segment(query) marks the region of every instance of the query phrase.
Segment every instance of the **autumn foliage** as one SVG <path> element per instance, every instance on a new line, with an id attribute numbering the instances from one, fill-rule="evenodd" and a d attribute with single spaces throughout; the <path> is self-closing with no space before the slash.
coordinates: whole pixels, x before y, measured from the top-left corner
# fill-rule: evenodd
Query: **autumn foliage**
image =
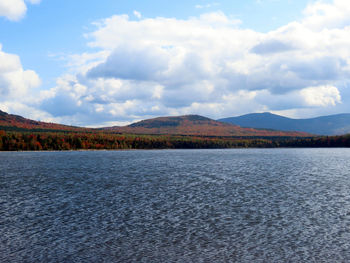
<path id="1" fill-rule="evenodd" d="M 82 128 L 35 121 L 0 111 L 0 151 L 53 150 L 92 150 L 101 149 L 112 150 L 135 149 L 176 149 L 233 148 L 262 147 L 266 148 L 281 147 L 350 147 L 350 136 L 322 137 L 313 137 L 306 133 L 271 131 L 273 130 L 261 130 L 245 128 L 212 120 L 208 118 L 196 115 L 192 115 L 173 117 L 162 117 L 139 122 L 123 127 L 116 127 L 97 129 Z"/>
<path id="2" fill-rule="evenodd" d="M 16 132 L 10 132 L 0 131 L 0 150 L 4 151 L 49 150 L 96 150 L 100 149 L 112 150 L 135 149 L 183 149 L 238 148 L 246 148 L 250 147 L 261 148 L 290 147 L 350 147 L 350 135 L 346 136 L 323 137 L 301 138 L 279 137 L 258 138 L 238 137 L 212 137 L 190 136 L 173 136 L 143 135 L 117 134 L 95 133 L 69 133 L 65 132 L 57 133 L 44 132 L 40 133 Z"/>

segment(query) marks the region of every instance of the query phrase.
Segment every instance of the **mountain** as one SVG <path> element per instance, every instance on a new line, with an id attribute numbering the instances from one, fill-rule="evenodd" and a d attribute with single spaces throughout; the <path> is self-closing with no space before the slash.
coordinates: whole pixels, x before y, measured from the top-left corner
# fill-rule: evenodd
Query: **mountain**
<path id="1" fill-rule="evenodd" d="M 186 135 L 209 136 L 244 136 L 248 137 L 252 136 L 261 137 L 280 137 L 307 137 L 311 135 L 306 133 L 273 131 L 261 129 L 243 128 L 239 126 L 217 121 L 198 115 L 191 115 L 171 117 L 162 117 L 140 121 L 124 127 L 111 127 L 96 129 L 91 129 L 37 121 L 27 119 L 21 116 L 9 114 L 0 110 L 0 130 L 31 131 L 72 131 L 85 132 L 90 131 L 110 133 L 148 134 L 161 135 Z"/>
<path id="2" fill-rule="evenodd" d="M 52 123 L 43 122 L 31 120 L 18 115 L 9 114 L 0 110 L 0 129 L 11 130 L 34 130 L 49 131 L 53 130 L 66 131 L 77 131 L 86 130 L 83 128 L 76 127 L 64 125 Z"/>
<path id="3" fill-rule="evenodd" d="M 186 116 L 166 117 L 162 117 L 140 121 L 124 127 L 116 127 L 104 128 L 103 130 L 123 133 L 144 134 L 156 134 L 179 135 L 188 135 L 211 136 L 279 136 L 294 137 L 298 136 L 303 137 L 311 135 L 305 133 L 289 132 L 285 132 L 247 128 L 243 128 L 239 126 L 221 122 L 197 115 L 184 115 Z"/>
<path id="4" fill-rule="evenodd" d="M 220 119 L 219 121 L 232 124 L 237 125 L 244 127 L 264 129 L 271 129 L 283 131 L 296 131 L 309 133 L 313 134 L 324 135 L 340 135 L 350 133 L 350 114 L 341 114 L 305 119 L 294 119 L 281 116 L 270 113 L 254 113 L 235 117 Z"/>

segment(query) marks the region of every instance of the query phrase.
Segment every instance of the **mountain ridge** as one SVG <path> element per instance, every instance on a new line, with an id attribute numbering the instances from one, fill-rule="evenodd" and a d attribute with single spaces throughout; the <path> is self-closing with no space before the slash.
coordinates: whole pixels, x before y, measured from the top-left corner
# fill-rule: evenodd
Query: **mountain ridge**
<path id="1" fill-rule="evenodd" d="M 74 126 L 70 126 L 66 125 L 53 123 L 37 121 L 22 117 L 22 116 L 18 115 L 10 114 L 0 110 L 0 130 L 2 128 L 1 127 L 8 128 L 14 128 L 28 130 L 55 130 L 74 131 L 87 130 L 87 128 L 82 128 Z"/>
<path id="2" fill-rule="evenodd" d="M 146 134 L 171 135 L 188 135 L 211 136 L 259 136 L 263 137 L 267 136 L 286 137 L 305 137 L 310 136 L 310 134 L 302 133 L 274 131 L 263 129 L 242 128 L 240 126 L 222 122 L 198 115 L 185 115 L 181 116 L 177 116 L 161 117 L 143 120 L 123 127 L 116 126 L 104 128 L 103 129 L 115 132 L 126 133 Z"/>
<path id="3" fill-rule="evenodd" d="M 242 127 L 269 129 L 279 130 L 284 131 L 301 131 L 313 134 L 322 135 L 341 135 L 345 134 L 350 133 L 350 113 L 345 113 L 330 115 L 301 119 L 296 119 L 290 118 L 267 112 L 263 113 L 252 113 L 235 117 L 222 118 L 218 120 L 224 122 L 238 125 Z"/>
<path id="4" fill-rule="evenodd" d="M 0 129 L 30 131 L 63 131 L 86 132 L 95 132 L 118 133 L 164 135 L 207 136 L 216 136 L 233 137 L 237 136 L 246 137 L 309 137 L 313 135 L 302 132 L 292 132 L 274 131 L 262 129 L 243 128 L 239 126 L 217 121 L 200 115 L 192 115 L 161 117 L 143 120 L 129 125 L 120 127 L 121 126 L 108 127 L 96 129 L 63 125 L 54 123 L 49 123 L 31 120 L 18 115 L 14 115 L 1 111 L 0 112 Z"/>

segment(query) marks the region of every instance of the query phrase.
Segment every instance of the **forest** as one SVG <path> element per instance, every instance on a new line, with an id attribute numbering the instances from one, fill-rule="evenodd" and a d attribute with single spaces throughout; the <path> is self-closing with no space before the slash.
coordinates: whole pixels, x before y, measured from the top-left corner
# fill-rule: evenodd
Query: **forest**
<path id="1" fill-rule="evenodd" d="M 226 148 L 266 148 L 289 147 L 350 147 L 350 135 L 339 136 L 299 138 L 281 137 L 270 137 L 266 138 L 262 137 L 222 137 L 166 135 L 142 135 L 86 132 L 82 133 L 78 132 L 26 132 L 6 131 L 0 130 L 0 151 L 19 151 L 62 150 L 115 150 L 138 149 L 203 149 Z"/>

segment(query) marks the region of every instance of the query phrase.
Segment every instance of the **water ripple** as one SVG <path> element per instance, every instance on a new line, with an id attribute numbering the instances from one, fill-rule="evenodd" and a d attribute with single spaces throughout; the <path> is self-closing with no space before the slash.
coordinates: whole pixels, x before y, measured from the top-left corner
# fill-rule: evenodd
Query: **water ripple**
<path id="1" fill-rule="evenodd" d="M 215 150 L 100 152 L 66 152 L 0 153 L 0 262 L 350 262 L 350 149 L 275 149 L 267 150 L 249 149 L 245 150 Z"/>

